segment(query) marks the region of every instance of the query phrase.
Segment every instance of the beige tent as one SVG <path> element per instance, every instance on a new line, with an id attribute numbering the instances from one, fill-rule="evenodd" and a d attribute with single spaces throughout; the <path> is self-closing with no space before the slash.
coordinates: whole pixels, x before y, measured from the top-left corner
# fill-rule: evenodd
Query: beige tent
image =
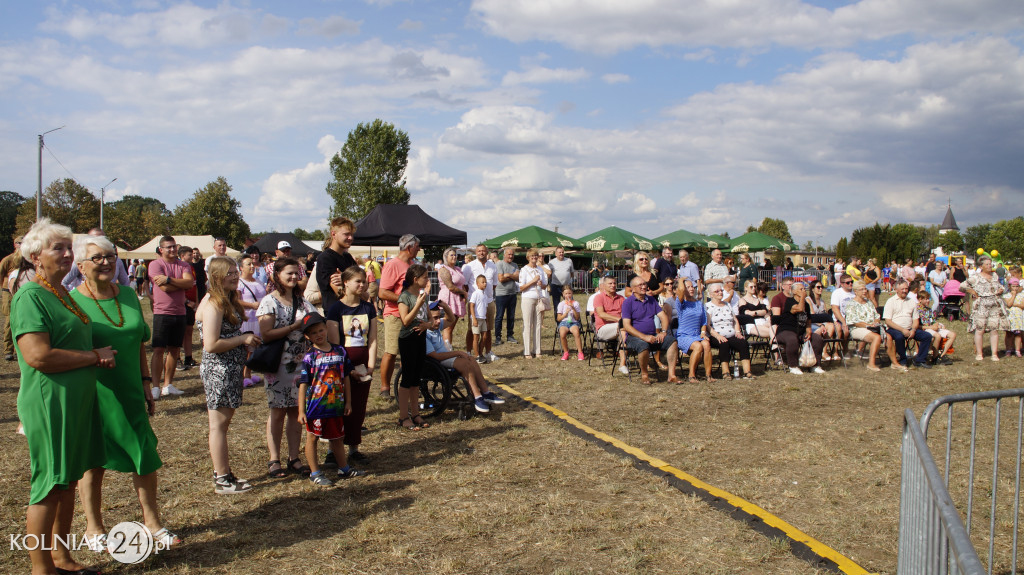
<path id="1" fill-rule="evenodd" d="M 194 248 L 198 247 L 204 258 L 213 254 L 213 248 L 214 236 L 210 235 L 197 236 L 191 235 L 174 235 L 175 240 L 178 245 L 185 245 Z M 152 240 L 132 251 L 119 253 L 120 258 L 153 260 L 158 257 L 156 250 L 159 246 L 161 236 L 155 236 Z M 242 252 L 228 248 L 225 254 L 231 257 L 236 257 Z"/>

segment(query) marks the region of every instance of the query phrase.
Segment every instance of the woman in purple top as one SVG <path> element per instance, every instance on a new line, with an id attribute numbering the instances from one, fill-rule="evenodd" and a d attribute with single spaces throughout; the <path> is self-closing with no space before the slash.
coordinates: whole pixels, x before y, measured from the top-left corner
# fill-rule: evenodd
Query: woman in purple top
<path id="1" fill-rule="evenodd" d="M 241 306 L 246 310 L 245 319 L 241 327 L 242 333 L 250 332 L 260 337 L 259 323 L 256 317 L 256 312 L 262 299 L 267 295 L 264 283 L 257 280 L 254 275 L 256 268 L 252 258 L 246 253 L 237 258 L 240 275 L 238 286 Z M 261 376 L 252 373 L 247 365 L 243 372 L 243 386 L 247 388 L 262 381 Z"/>

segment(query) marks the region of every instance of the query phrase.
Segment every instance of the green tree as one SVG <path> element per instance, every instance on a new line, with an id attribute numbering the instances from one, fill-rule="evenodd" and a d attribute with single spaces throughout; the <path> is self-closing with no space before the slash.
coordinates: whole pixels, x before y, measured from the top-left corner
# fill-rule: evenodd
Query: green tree
<path id="1" fill-rule="evenodd" d="M 311 232 L 307 231 L 302 228 L 297 228 L 291 233 L 302 240 L 317 241 L 323 241 L 326 237 L 326 233 L 322 230 L 318 229 Z"/>
<path id="2" fill-rule="evenodd" d="M 171 234 L 173 221 L 172 214 L 164 203 L 154 198 L 132 195 L 128 195 L 105 207 L 104 222 L 106 235 L 117 245 L 136 248 L 158 235 Z"/>
<path id="3" fill-rule="evenodd" d="M 86 188 L 70 178 L 55 180 L 43 190 L 41 214 L 54 222 L 69 227 L 76 233 L 83 233 L 99 225 L 99 200 Z M 16 219 L 17 234 L 25 234 L 36 220 L 36 202 L 34 197 L 20 205 Z"/>
<path id="4" fill-rule="evenodd" d="M 848 260 L 849 253 L 848 248 L 848 241 L 846 237 L 841 237 L 839 241 L 835 244 L 835 254 L 838 259 Z"/>
<path id="5" fill-rule="evenodd" d="M 13 252 L 13 239 L 16 234 L 16 223 L 19 207 L 25 202 L 25 198 L 15 192 L 7 191 L 0 191 L 0 254 L 5 255 Z"/>
<path id="6" fill-rule="evenodd" d="M 211 235 L 225 238 L 229 246 L 242 246 L 250 233 L 250 228 L 240 214 L 241 203 L 231 196 L 232 188 L 224 177 L 219 177 L 214 181 L 210 182 L 204 187 L 196 191 L 190 199 L 176 207 L 173 213 L 174 231 L 191 235 Z"/>
<path id="7" fill-rule="evenodd" d="M 758 232 L 775 238 L 791 244 L 795 243 L 789 231 L 788 226 L 784 220 L 765 217 L 757 229 Z"/>
<path id="8" fill-rule="evenodd" d="M 948 254 L 963 251 L 964 247 L 964 238 L 957 230 L 951 230 L 939 236 L 937 245 L 942 246 L 944 252 Z"/>
<path id="9" fill-rule="evenodd" d="M 411 140 L 405 132 L 397 129 L 391 124 L 376 118 L 370 125 L 361 123 L 350 133 L 342 150 L 331 159 L 330 166 L 334 179 L 327 184 L 327 192 L 334 200 L 331 217 L 344 216 L 356 221 L 364 216 L 378 204 L 408 204 L 410 196 L 405 186 L 404 172 L 407 166 Z"/>
<path id="10" fill-rule="evenodd" d="M 985 239 L 984 248 L 988 251 L 997 250 L 1004 263 L 1017 262 L 1024 259 L 1024 217 L 1019 216 L 1013 219 L 1003 220 L 995 223 Z"/>
<path id="11" fill-rule="evenodd" d="M 989 223 L 985 223 L 968 227 L 965 231 L 964 238 L 965 252 L 970 255 L 973 256 L 978 248 L 991 249 L 984 245 L 988 235 L 992 231 L 993 225 Z"/>

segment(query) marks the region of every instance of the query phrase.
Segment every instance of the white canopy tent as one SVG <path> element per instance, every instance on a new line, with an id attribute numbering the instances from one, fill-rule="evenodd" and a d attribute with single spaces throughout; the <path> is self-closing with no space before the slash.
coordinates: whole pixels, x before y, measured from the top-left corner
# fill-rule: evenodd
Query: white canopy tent
<path id="1" fill-rule="evenodd" d="M 213 250 L 214 236 L 210 235 L 194 236 L 196 235 L 172 235 L 178 245 L 185 245 L 194 248 L 198 247 L 204 258 L 211 256 L 214 252 Z M 120 258 L 133 259 L 155 260 L 158 256 L 156 251 L 159 246 L 161 236 L 155 236 L 152 240 L 139 247 L 134 250 L 119 253 Z M 228 247 L 226 255 L 230 257 L 237 257 L 241 252 Z"/>

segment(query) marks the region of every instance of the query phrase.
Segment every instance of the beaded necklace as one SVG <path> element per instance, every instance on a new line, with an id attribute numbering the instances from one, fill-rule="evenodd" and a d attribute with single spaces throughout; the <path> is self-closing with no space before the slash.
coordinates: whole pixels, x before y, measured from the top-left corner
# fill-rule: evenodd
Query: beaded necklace
<path id="1" fill-rule="evenodd" d="M 102 307 L 87 280 L 83 282 L 83 283 L 88 291 L 90 296 L 96 304 L 99 309 L 108 322 L 115 327 L 119 328 L 123 326 L 125 321 L 123 315 L 121 306 L 119 300 L 115 295 L 114 299 L 119 318 L 119 323 L 115 323 L 112 319 Z"/>
<path id="2" fill-rule="evenodd" d="M 37 278 L 46 289 L 55 295 L 65 308 L 70 311 L 81 320 L 84 324 L 88 324 L 90 320 L 81 308 L 69 296 L 70 306 L 54 287 L 47 280 L 41 273 L 37 274 Z"/>

